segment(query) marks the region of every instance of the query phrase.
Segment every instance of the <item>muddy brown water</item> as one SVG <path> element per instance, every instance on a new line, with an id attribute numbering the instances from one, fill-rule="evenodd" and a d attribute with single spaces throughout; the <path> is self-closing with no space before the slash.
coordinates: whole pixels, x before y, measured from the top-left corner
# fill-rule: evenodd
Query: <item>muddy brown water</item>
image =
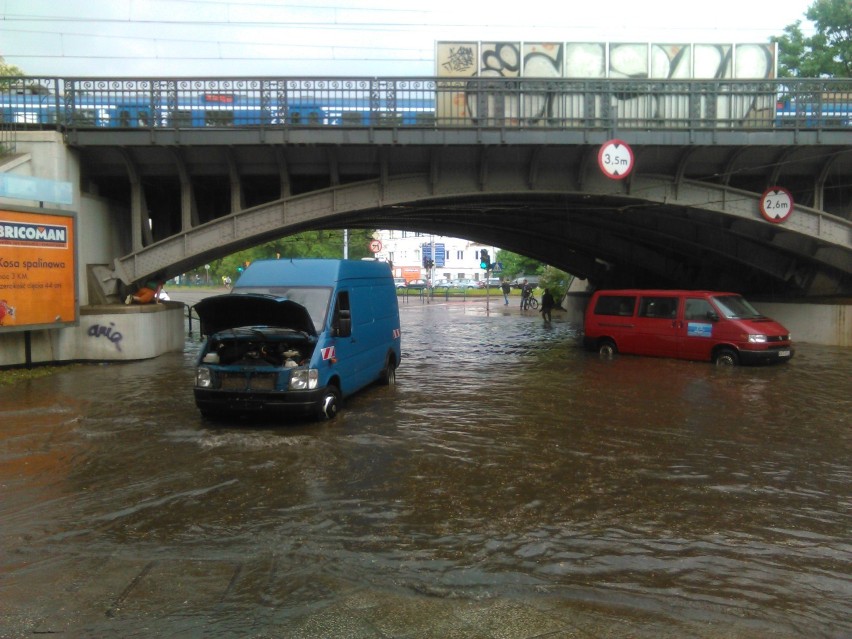
<path id="1" fill-rule="evenodd" d="M 188 338 L 185 351 L 138 363 L 76 366 L 45 378 L 0 389 L 0 492 L 0 636 L 87 629 L 96 634 L 128 628 L 206 637 L 244 636 L 236 620 L 251 617 L 256 628 L 287 628 L 288 619 L 302 619 L 341 597 L 340 583 L 359 592 L 405 592 L 423 601 L 564 600 L 579 609 L 616 613 L 626 628 L 652 614 L 677 621 L 679 632 L 697 636 L 852 636 L 849 606 L 852 596 L 852 447 L 850 441 L 852 350 L 801 344 L 789 365 L 721 370 L 708 364 L 623 356 L 607 362 L 579 348 L 576 328 L 558 314 L 548 328 L 536 313 L 521 314 L 492 299 L 489 314 L 481 302 L 402 303 L 403 359 L 394 388 L 374 387 L 347 400 L 338 419 L 330 423 L 209 423 L 202 420 L 192 400 L 193 362 L 199 343 Z M 362 636 L 432 636 L 400 633 Z"/>

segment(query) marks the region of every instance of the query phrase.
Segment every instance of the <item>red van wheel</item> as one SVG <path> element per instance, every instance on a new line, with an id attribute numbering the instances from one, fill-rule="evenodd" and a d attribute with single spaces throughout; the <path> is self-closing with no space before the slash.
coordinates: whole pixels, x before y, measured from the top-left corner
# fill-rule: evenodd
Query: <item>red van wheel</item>
<path id="1" fill-rule="evenodd" d="M 618 352 L 617 346 L 613 341 L 609 339 L 605 339 L 599 343 L 598 348 L 598 352 L 601 358 L 608 359 L 612 359 Z"/>
<path id="2" fill-rule="evenodd" d="M 714 359 L 714 363 L 718 366 L 722 367 L 735 366 L 739 365 L 739 357 L 735 350 L 728 348 L 723 348 L 716 352 Z"/>

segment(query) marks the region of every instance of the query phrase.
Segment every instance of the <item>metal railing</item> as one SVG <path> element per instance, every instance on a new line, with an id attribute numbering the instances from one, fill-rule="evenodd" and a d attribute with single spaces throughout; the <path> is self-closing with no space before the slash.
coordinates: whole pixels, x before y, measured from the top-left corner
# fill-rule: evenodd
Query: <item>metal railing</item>
<path id="1" fill-rule="evenodd" d="M 852 79 L 826 80 L 701 80 L 428 78 L 69 78 L 19 77 L 0 80 L 0 122 L 8 125 L 70 129 L 166 129 L 256 127 L 267 128 L 343 127 L 413 128 L 604 129 L 641 129 L 645 130 L 696 129 L 770 130 L 780 128 L 852 130 Z"/>

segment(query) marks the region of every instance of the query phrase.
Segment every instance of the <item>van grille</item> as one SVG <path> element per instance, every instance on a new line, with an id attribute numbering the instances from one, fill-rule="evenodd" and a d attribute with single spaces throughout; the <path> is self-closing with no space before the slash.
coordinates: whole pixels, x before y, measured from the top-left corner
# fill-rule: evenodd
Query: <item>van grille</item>
<path id="1" fill-rule="evenodd" d="M 277 374 L 273 373 L 261 374 L 256 374 L 249 376 L 242 374 L 224 373 L 220 375 L 221 384 L 220 387 L 223 390 L 240 391 L 257 390 L 275 390 Z"/>
<path id="2" fill-rule="evenodd" d="M 789 335 L 782 335 L 780 336 L 767 336 L 767 342 L 781 342 L 788 341 L 789 339 Z"/>

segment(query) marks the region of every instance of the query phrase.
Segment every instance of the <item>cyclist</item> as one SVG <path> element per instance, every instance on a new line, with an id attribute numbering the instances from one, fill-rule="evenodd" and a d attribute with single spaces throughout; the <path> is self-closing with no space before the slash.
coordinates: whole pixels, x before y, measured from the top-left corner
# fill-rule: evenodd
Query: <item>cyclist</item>
<path id="1" fill-rule="evenodd" d="M 532 285 L 529 284 L 527 279 L 524 279 L 521 290 L 521 309 L 526 310 L 529 308 L 530 298 L 532 294 Z"/>

